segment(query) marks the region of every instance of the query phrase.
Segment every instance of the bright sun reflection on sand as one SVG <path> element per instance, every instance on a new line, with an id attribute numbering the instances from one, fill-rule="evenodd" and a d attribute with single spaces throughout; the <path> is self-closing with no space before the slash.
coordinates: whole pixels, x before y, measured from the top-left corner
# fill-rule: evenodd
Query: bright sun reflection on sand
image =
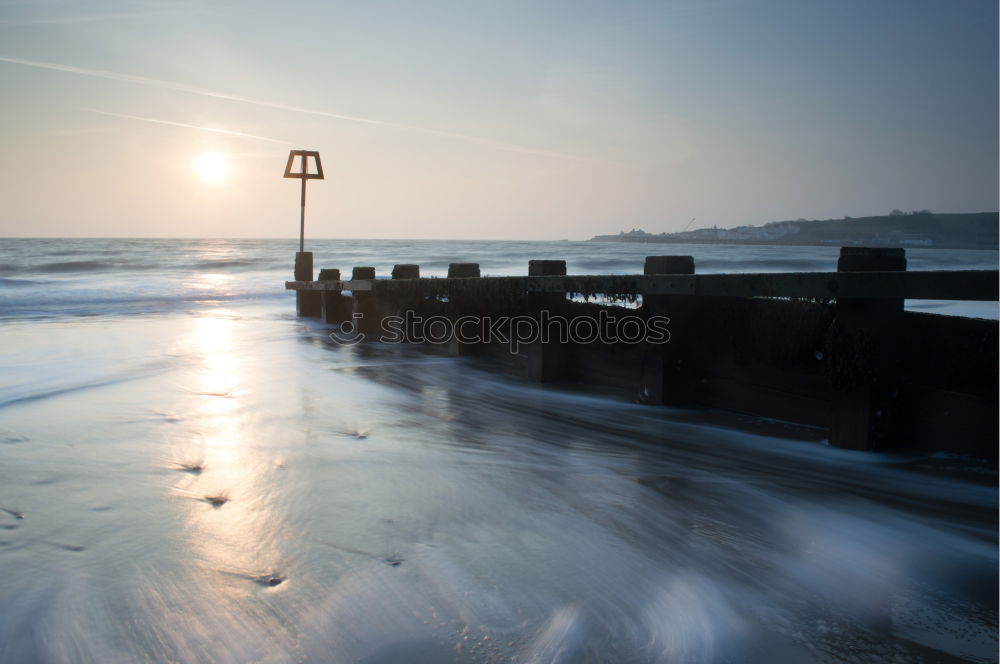
<path id="1" fill-rule="evenodd" d="M 205 581 L 223 596 L 236 600 L 262 585 L 260 578 L 277 572 L 276 535 L 283 530 L 278 516 L 269 505 L 276 467 L 263 453 L 255 431 L 253 414 L 243 400 L 246 367 L 240 355 L 242 347 L 239 338 L 242 323 L 223 309 L 215 309 L 195 319 L 185 343 L 190 354 L 196 361 L 190 412 L 196 428 L 192 432 L 200 443 L 204 466 L 202 472 L 180 479 L 176 488 L 191 499 L 186 512 L 188 545 L 205 574 Z M 212 497 L 226 499 L 214 506 L 210 501 Z"/>

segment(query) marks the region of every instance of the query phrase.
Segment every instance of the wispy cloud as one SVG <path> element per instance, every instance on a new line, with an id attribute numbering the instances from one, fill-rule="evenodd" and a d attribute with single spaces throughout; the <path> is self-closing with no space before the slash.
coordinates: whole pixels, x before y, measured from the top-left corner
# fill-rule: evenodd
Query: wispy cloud
<path id="1" fill-rule="evenodd" d="M 176 82 L 117 72 L 4 56 L 0 55 L 1 62 L 70 73 L 147 86 L 285 111 L 306 114 L 339 120 L 419 133 L 466 142 L 490 149 L 541 156 L 580 161 L 591 161 L 585 157 L 453 132 L 394 122 L 349 115 L 322 110 L 286 104 L 218 91 Z"/>
<path id="2" fill-rule="evenodd" d="M 288 141 L 284 141 L 267 137 L 236 131 L 219 128 L 203 126 L 174 121 L 148 117 L 138 116 L 95 109 L 84 108 L 80 110 L 107 116 L 144 122 L 221 134 L 231 136 L 288 145 Z"/>
<path id="3" fill-rule="evenodd" d="M 102 22 L 133 19 L 175 14 L 178 12 L 163 10 L 149 10 L 151 11 L 102 13 L 82 15 L 47 16 L 39 15 L 0 19 L 0 25 L 51 25 L 74 24 Z"/>

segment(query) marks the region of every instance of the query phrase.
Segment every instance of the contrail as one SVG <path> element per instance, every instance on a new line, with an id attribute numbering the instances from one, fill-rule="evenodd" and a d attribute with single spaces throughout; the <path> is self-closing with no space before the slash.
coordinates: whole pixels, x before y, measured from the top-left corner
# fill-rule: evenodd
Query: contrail
<path id="1" fill-rule="evenodd" d="M 53 25 L 87 23 L 109 21 L 167 15 L 177 13 L 161 10 L 156 11 L 107 13 L 103 14 L 55 17 L 57 16 L 42 16 L 0 19 L 0 24 L 7 25 Z"/>
<path id="2" fill-rule="evenodd" d="M 226 129 L 207 127 L 179 122 L 155 118 L 138 116 L 93 109 L 83 108 L 82 110 L 93 113 L 120 118 L 147 122 L 182 128 L 186 128 L 221 134 L 282 144 L 288 144 L 288 142 L 266 137 Z"/>
<path id="3" fill-rule="evenodd" d="M 181 83 L 111 71 L 79 67 L 68 65 L 10 57 L 0 55 L 0 61 L 15 64 L 160 88 L 174 91 L 254 105 L 262 107 L 396 129 L 415 132 L 468 142 L 484 147 L 498 150 L 581 161 L 592 161 L 586 157 L 513 144 L 459 133 L 349 115 L 268 101 L 245 96 L 226 93 Z"/>

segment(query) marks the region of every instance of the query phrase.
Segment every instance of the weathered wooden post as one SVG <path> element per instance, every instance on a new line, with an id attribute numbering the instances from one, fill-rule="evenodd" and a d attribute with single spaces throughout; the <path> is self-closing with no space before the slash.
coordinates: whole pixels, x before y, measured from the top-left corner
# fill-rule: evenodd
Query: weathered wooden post
<path id="1" fill-rule="evenodd" d="M 482 314 L 479 310 L 479 304 L 472 299 L 468 293 L 463 293 L 460 289 L 456 288 L 449 293 L 449 300 L 448 307 L 453 313 L 451 317 L 452 328 L 447 347 L 448 353 L 452 356 L 463 356 L 476 354 L 481 348 L 481 344 L 477 342 L 481 337 L 482 331 L 481 320 L 476 324 L 460 319 L 464 316 Z M 481 277 L 480 265 L 476 263 L 450 263 L 447 274 L 448 278 L 477 279 Z"/>
<path id="2" fill-rule="evenodd" d="M 642 314 L 644 318 L 659 316 L 669 318 L 670 340 L 665 344 L 643 344 L 639 398 L 640 402 L 659 405 L 684 405 L 693 402 L 693 391 L 696 385 L 695 341 L 697 333 L 694 297 L 682 295 L 647 295 L 643 294 Z M 674 256 L 646 256 L 643 271 L 645 275 L 691 275 L 696 273 L 693 256 L 678 255 Z"/>
<path id="3" fill-rule="evenodd" d="M 904 303 L 902 299 L 872 298 L 837 298 L 836 316 L 830 332 L 828 347 L 833 393 L 830 432 L 830 444 L 835 447 L 864 450 L 891 449 L 899 444 L 898 410 L 901 368 L 900 356 Z M 906 267 L 905 249 L 900 248 L 842 247 L 837 272 L 905 271 Z"/>
<path id="4" fill-rule="evenodd" d="M 413 264 L 395 264 L 391 274 L 391 279 L 415 279 L 420 278 L 420 270 L 419 265 Z"/>
<path id="5" fill-rule="evenodd" d="M 481 276 L 480 271 L 480 267 L 478 263 L 450 263 L 448 271 L 448 278 L 478 278 Z"/>
<path id="6" fill-rule="evenodd" d="M 381 330 L 377 302 L 370 291 L 352 291 L 354 321 L 357 326 L 358 331 L 370 337 L 378 335 Z M 370 266 L 355 266 L 352 271 L 352 281 L 374 280 L 376 275 L 376 269 Z"/>
<path id="7" fill-rule="evenodd" d="M 404 296 L 394 298 L 381 304 L 380 308 L 384 314 L 403 316 L 405 324 L 399 327 L 404 337 L 401 341 L 410 343 L 419 338 L 419 334 L 423 328 L 413 319 L 406 319 L 406 309 L 411 309 L 416 314 L 419 307 L 419 297 L 409 296 Z M 420 267 L 416 264 L 395 264 L 390 277 L 394 280 L 420 279 Z M 386 340 L 390 340 L 395 334 L 391 329 Z"/>
<path id="8" fill-rule="evenodd" d="M 296 312 L 299 317 L 314 317 L 320 315 L 321 302 L 320 291 L 301 290 L 296 292 Z M 296 281 L 313 281 L 313 253 L 301 251 L 295 254 L 295 261 L 294 276 Z"/>
<path id="9" fill-rule="evenodd" d="M 566 310 L 566 292 L 558 292 L 528 291 L 528 309 L 538 322 L 540 339 L 529 347 L 528 370 L 531 377 L 542 382 L 558 381 L 568 378 L 570 373 L 569 346 L 559 338 L 564 332 L 560 329 L 561 321 L 552 322 L 552 318 L 564 317 Z M 529 260 L 528 277 L 563 276 L 567 275 L 566 260 Z M 567 325 L 566 336 L 570 332 Z M 548 312 L 547 316 L 541 313 Z"/>
<path id="10" fill-rule="evenodd" d="M 351 319 L 352 307 L 351 298 L 344 296 L 341 292 L 332 290 L 319 291 L 321 298 L 321 309 L 320 316 L 323 321 L 330 324 L 338 324 Z M 321 282 L 326 281 L 339 281 L 341 277 L 339 269 L 321 269 L 317 280 Z"/>

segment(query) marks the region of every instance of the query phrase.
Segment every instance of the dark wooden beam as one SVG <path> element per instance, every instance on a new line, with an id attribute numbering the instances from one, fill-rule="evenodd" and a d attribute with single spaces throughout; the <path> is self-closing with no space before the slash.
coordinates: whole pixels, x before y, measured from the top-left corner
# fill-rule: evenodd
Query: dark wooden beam
<path id="1" fill-rule="evenodd" d="M 998 301 L 998 271 L 994 270 L 952 271 L 771 273 L 688 275 L 597 275 L 486 277 L 481 280 L 524 292 L 565 292 L 664 295 L 697 295 L 711 297 L 756 297 L 918 299 L 980 301 Z M 372 290 L 372 281 L 292 281 L 284 283 L 287 290 L 348 290 L 355 291 Z M 463 288 L 468 288 L 470 279 L 425 278 L 400 284 L 387 280 L 378 282 L 378 288 L 390 293 L 398 287 L 411 292 L 422 283 L 430 293 L 444 291 L 454 282 L 462 282 Z"/>

